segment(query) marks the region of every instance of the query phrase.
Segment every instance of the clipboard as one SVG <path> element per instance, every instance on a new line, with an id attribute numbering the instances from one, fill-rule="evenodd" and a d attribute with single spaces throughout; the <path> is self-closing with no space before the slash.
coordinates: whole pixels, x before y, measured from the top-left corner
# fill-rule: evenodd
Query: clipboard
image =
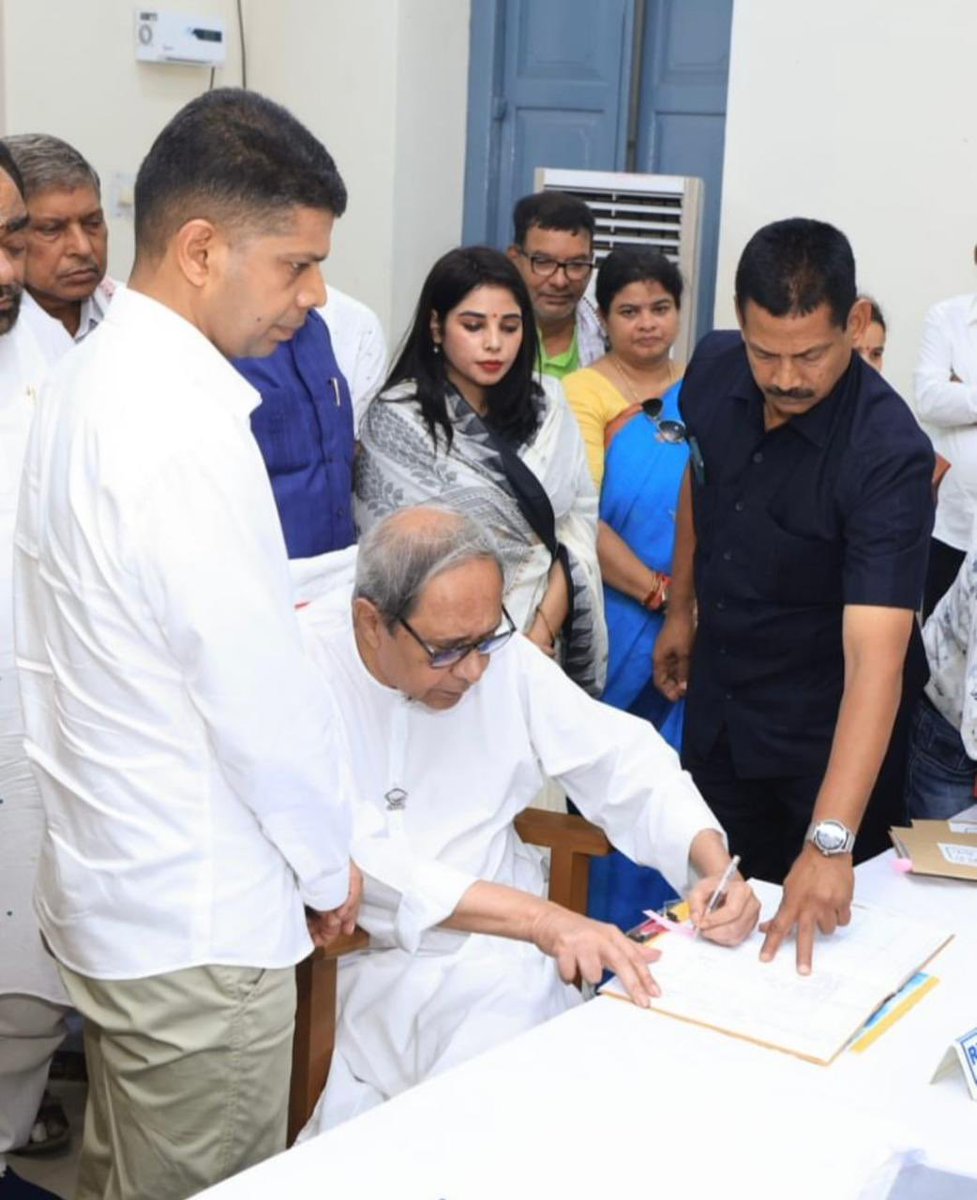
<path id="1" fill-rule="evenodd" d="M 756 931 L 737 948 L 724 948 L 701 938 L 694 940 L 666 931 L 654 942 L 662 957 L 650 967 L 663 992 L 646 1011 L 700 1025 L 772 1049 L 786 1052 L 818 1065 L 829 1065 L 862 1030 L 868 1020 L 952 939 L 953 934 L 888 910 L 853 904 L 852 923 L 829 937 L 817 936 L 812 975 L 798 976 L 792 944 L 784 945 L 771 964 L 758 962 L 764 935 Z M 773 915 L 780 903 L 781 887 L 751 880 L 761 902 L 764 918 Z M 601 994 L 628 999 L 623 987 L 615 977 L 602 987 Z"/>

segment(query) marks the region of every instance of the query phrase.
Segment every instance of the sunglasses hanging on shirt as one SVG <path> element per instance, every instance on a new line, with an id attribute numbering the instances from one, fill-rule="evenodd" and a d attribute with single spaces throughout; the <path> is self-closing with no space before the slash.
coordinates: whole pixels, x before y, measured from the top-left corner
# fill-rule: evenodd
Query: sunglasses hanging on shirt
<path id="1" fill-rule="evenodd" d="M 660 441 L 670 444 L 680 444 L 687 441 L 687 435 L 686 426 L 680 421 L 668 419 L 661 420 L 660 415 L 663 409 L 663 402 L 661 398 L 654 397 L 641 401 L 641 409 L 655 424 Z"/>

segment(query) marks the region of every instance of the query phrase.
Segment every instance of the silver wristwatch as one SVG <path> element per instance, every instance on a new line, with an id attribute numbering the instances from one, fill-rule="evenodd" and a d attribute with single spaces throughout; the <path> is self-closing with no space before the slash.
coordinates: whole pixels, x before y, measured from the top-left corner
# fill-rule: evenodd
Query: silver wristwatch
<path id="1" fill-rule="evenodd" d="M 806 840 L 811 842 L 819 852 L 826 856 L 832 856 L 851 853 L 855 840 L 855 834 L 840 821 L 831 819 L 812 822 L 806 834 Z"/>

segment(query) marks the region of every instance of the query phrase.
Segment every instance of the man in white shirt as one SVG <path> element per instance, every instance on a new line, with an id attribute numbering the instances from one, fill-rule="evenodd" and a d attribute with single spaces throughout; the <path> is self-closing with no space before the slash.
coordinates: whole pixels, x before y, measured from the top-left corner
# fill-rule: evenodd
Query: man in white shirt
<path id="1" fill-rule="evenodd" d="M 915 411 L 937 450 L 952 465 L 939 489 L 922 614 L 926 618 L 952 583 L 968 549 L 977 506 L 977 295 L 967 294 L 946 299 L 931 307 L 925 319 L 914 381 Z"/>
<path id="2" fill-rule="evenodd" d="M 26 294 L 23 312 L 49 361 L 54 363 L 73 344 L 84 339 L 103 318 L 116 285 L 107 275 L 108 231 L 102 207 L 99 174 L 75 148 L 58 138 L 43 134 L 21 134 L 4 139 L 24 178 L 24 196 L 31 220 L 25 274 Z"/>
<path id="3" fill-rule="evenodd" d="M 348 383 L 353 405 L 354 431 L 358 429 L 366 408 L 383 383 L 388 365 L 386 343 L 379 318 L 367 305 L 340 290 L 330 283 L 327 290 L 327 302 L 318 310 L 328 326 L 334 352 L 339 366 Z"/>
<path id="4" fill-rule="evenodd" d="M 571 983 L 577 974 L 594 984 L 606 966 L 619 974 L 638 1004 L 657 994 L 644 951 L 615 928 L 572 913 L 546 901 L 540 853 L 520 841 L 512 821 L 536 796 L 546 775 L 557 779 L 587 817 L 601 825 L 614 844 L 638 862 L 656 865 L 677 888 L 697 877 L 689 896 L 698 919 L 729 860 L 721 830 L 674 753 L 648 723 L 592 700 L 515 628 L 502 603 L 502 564 L 492 538 L 469 518 L 435 507 L 402 509 L 375 526 L 360 542 L 352 615 L 317 601 L 303 610 L 306 638 L 341 709 L 357 779 L 353 855 L 365 876 L 361 924 L 371 934 L 371 949 L 340 963 L 339 1030 L 330 1078 L 310 1129 L 326 1128 L 579 1002 Z M 742 940 L 756 923 L 759 908 L 750 888 L 737 878 L 724 907 L 702 922 L 703 934 L 725 944 Z"/>
<path id="5" fill-rule="evenodd" d="M 294 964 L 312 949 L 303 903 L 318 937 L 353 926 L 358 896 L 348 862 L 349 796 L 328 691 L 304 652 L 294 612 L 284 543 L 262 459 L 248 426 L 258 395 L 226 361 L 231 356 L 270 354 L 325 297 L 319 264 L 329 252 L 333 220 L 345 207 L 346 191 L 328 152 L 284 109 L 251 92 L 219 88 L 191 101 L 161 132 L 140 168 L 135 189 L 136 262 L 127 288 L 120 290 L 98 330 L 54 368 L 38 405 L 26 459 L 14 554 L 17 649 L 29 755 L 40 784 L 47 819 L 35 899 L 41 926 L 73 1002 L 85 1018 L 90 1092 L 77 1195 L 80 1200 L 179 1200 L 283 1148 L 294 1014 Z"/>
<path id="6" fill-rule="evenodd" d="M 929 681 L 913 715 L 908 754 L 906 796 L 908 813 L 914 818 L 946 820 L 973 804 L 977 771 L 977 541 L 973 540 L 958 574 L 925 623 L 922 634 L 930 673 Z"/>
<path id="7" fill-rule="evenodd" d="M 29 221 L 16 164 L 0 142 L 0 1198 L 51 1195 L 19 1178 L 7 1163 L 6 1154 L 27 1144 L 35 1124 L 51 1057 L 63 1037 L 67 998 L 53 960 L 44 950 L 31 900 L 44 820 L 39 792 L 23 749 L 23 731 L 15 666 L 12 597 L 13 540 L 20 472 L 37 394 L 46 369 L 44 359 L 20 312 Z"/>

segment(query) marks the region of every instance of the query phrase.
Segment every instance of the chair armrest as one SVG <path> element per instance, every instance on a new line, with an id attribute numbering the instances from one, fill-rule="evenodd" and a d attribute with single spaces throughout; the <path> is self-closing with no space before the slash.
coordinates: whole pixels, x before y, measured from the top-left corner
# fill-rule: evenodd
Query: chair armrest
<path id="1" fill-rule="evenodd" d="M 521 839 L 525 842 L 554 849 L 567 849 L 573 852 L 594 857 L 607 856 L 613 849 L 604 832 L 581 816 L 528 807 L 515 818 L 515 827 Z"/>
<path id="2" fill-rule="evenodd" d="M 357 925 L 350 935 L 340 935 L 323 948 L 315 948 L 312 958 L 337 959 L 345 955 L 369 947 L 369 934 Z"/>
<path id="3" fill-rule="evenodd" d="M 524 842 L 547 847 L 551 850 L 549 896 L 551 901 L 582 914 L 587 912 L 589 888 L 589 858 L 609 855 L 614 849 L 603 832 L 582 817 L 533 808 L 528 808 L 517 816 L 514 823 L 517 833 Z"/>

